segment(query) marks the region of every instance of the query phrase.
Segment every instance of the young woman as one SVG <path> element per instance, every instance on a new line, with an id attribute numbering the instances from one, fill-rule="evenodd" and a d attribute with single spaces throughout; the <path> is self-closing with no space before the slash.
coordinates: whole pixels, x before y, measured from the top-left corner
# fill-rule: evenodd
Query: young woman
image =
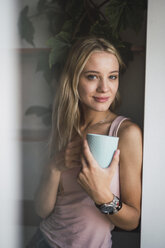
<path id="1" fill-rule="evenodd" d="M 36 196 L 36 208 L 37 214 L 43 218 L 38 231 L 28 247 L 77 248 L 111 248 L 112 244 L 111 237 L 111 232 L 115 226 L 127 230 L 133 230 L 138 226 L 140 216 L 141 194 L 142 143 L 142 135 L 139 127 L 126 117 L 116 115 L 113 111 L 119 99 L 119 91 L 118 93 L 120 71 L 123 64 L 119 54 L 113 46 L 108 42 L 101 38 L 87 38 L 79 41 L 72 48 L 62 75 L 59 92 L 54 105 L 52 123 L 52 133 L 50 143 L 51 160 L 45 169 L 42 181 Z M 112 162 L 108 168 L 102 169 L 91 154 L 86 138 L 88 132 L 119 137 L 119 145 L 114 155 Z"/>

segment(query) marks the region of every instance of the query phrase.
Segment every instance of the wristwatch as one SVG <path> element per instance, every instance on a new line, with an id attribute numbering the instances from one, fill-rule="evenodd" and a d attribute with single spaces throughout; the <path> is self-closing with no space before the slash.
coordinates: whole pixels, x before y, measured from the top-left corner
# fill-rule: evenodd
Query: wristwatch
<path id="1" fill-rule="evenodd" d="M 112 215 L 118 212 L 122 207 L 122 203 L 121 201 L 117 196 L 113 195 L 113 201 L 109 203 L 106 203 L 99 205 L 95 203 L 96 207 L 104 214 L 107 214 Z"/>

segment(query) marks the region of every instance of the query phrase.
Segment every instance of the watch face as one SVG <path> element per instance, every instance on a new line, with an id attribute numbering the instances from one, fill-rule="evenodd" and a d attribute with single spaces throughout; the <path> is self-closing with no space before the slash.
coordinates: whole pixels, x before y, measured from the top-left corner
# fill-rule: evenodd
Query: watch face
<path id="1" fill-rule="evenodd" d="M 104 214 L 109 214 L 111 215 L 117 213 L 122 207 L 122 203 L 118 197 L 114 196 L 114 198 L 112 202 L 99 205 L 97 204 L 95 204 L 98 209 Z"/>
<path id="2" fill-rule="evenodd" d="M 102 205 L 100 209 L 102 213 L 106 214 L 110 214 L 114 213 L 114 207 L 110 205 L 106 204 Z"/>

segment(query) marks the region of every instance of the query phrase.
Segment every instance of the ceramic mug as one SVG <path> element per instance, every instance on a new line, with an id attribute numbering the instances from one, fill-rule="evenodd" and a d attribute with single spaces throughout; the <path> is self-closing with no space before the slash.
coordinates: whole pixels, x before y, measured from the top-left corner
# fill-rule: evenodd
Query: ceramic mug
<path id="1" fill-rule="evenodd" d="M 119 137 L 110 136 L 106 135 L 94 134 L 88 133 L 87 136 L 87 141 L 91 152 L 101 168 L 107 168 L 110 164 L 112 160 L 114 154 L 117 149 L 118 145 Z"/>

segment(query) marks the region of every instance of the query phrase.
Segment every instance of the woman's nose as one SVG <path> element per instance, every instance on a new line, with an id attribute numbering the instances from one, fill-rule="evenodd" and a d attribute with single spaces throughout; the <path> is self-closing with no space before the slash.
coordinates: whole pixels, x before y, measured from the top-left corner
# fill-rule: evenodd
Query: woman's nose
<path id="1" fill-rule="evenodd" d="M 98 89 L 97 87 L 98 92 L 107 92 L 109 90 L 109 86 L 107 80 L 105 79 L 101 79 L 99 80 Z"/>

